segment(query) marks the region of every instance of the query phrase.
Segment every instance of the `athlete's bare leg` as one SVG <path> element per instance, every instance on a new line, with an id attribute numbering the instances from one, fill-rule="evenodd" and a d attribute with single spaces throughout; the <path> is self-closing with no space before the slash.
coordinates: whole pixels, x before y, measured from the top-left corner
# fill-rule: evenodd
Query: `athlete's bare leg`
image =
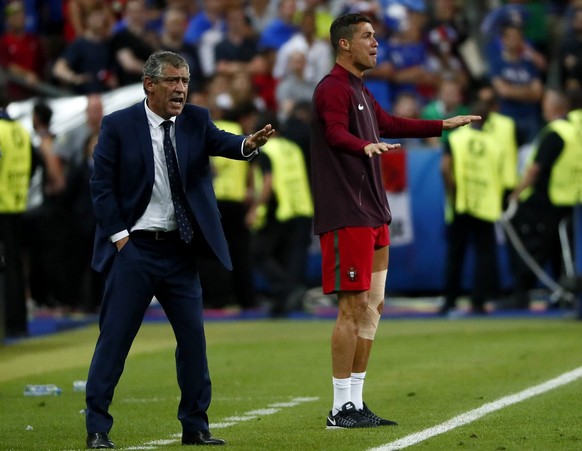
<path id="1" fill-rule="evenodd" d="M 367 366 L 372 347 L 373 340 L 362 338 L 358 336 L 357 341 L 352 368 L 352 373 L 362 373 L 366 371 Z M 374 252 L 372 273 L 387 270 L 389 259 L 389 245 L 378 249 Z M 377 307 L 379 314 L 382 314 L 384 303 L 383 300 Z"/>
<path id="2" fill-rule="evenodd" d="M 362 317 L 365 313 L 368 305 L 368 291 L 342 291 L 337 293 L 339 302 L 337 320 L 332 335 L 332 368 L 333 376 L 340 379 L 349 378 L 352 372 L 365 372 L 373 341 L 358 337 L 359 325 Z M 374 251 L 372 272 L 385 271 L 388 266 L 388 245 Z M 383 302 L 377 307 L 380 314 L 383 306 Z"/>

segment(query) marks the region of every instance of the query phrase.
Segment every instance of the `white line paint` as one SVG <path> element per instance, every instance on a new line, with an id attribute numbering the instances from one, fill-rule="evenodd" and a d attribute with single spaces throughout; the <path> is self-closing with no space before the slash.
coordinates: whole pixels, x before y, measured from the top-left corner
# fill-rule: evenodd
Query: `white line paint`
<path id="1" fill-rule="evenodd" d="M 555 378 L 512 395 L 507 396 L 486 404 L 476 409 L 467 412 L 451 419 L 441 424 L 425 430 L 409 435 L 397 440 L 381 446 L 374 448 L 368 451 L 382 451 L 399 450 L 419 443 L 430 438 L 475 421 L 490 413 L 533 397 L 580 379 L 582 376 L 582 367 L 563 374 Z"/>
<path id="2" fill-rule="evenodd" d="M 251 410 L 240 415 L 228 417 L 217 423 L 212 423 L 208 426 L 210 430 L 226 428 L 241 422 L 247 421 L 261 417 L 274 414 L 285 408 L 290 408 L 306 402 L 318 401 L 319 397 L 296 397 L 287 402 L 279 402 L 270 404 L 265 408 Z M 182 433 L 172 435 L 173 439 L 164 439 L 147 442 L 141 445 L 128 447 L 122 449 L 129 450 L 152 450 L 156 449 L 160 446 L 172 444 L 180 442 Z"/>

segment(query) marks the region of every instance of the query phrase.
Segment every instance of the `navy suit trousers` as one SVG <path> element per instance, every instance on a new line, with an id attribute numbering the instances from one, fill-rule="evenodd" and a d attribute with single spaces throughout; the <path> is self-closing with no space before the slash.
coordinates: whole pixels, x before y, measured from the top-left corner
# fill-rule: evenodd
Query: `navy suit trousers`
<path id="1" fill-rule="evenodd" d="M 177 414 L 185 434 L 208 429 L 207 411 L 211 398 L 211 385 L 206 356 L 206 345 L 204 332 L 202 294 L 193 249 L 177 237 L 160 241 L 140 236 L 130 235 L 130 239 L 116 256 L 106 278 L 105 291 L 100 316 L 100 333 L 89 371 L 86 389 L 87 412 L 86 419 L 87 432 L 109 432 L 113 424 L 113 416 L 108 412 L 115 388 L 121 376 L 130 348 L 143 320 L 145 312 L 154 296 L 158 299 L 172 327 L 177 340 L 176 357 L 177 379 L 182 394 Z"/>

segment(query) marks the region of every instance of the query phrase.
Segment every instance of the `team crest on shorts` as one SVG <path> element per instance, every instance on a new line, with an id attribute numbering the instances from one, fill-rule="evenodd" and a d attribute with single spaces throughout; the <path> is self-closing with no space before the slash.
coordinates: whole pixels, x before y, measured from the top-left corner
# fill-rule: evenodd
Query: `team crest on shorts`
<path id="1" fill-rule="evenodd" d="M 358 279 L 359 274 L 357 269 L 354 267 L 352 266 L 347 269 L 347 273 L 346 274 L 349 281 L 354 282 Z"/>

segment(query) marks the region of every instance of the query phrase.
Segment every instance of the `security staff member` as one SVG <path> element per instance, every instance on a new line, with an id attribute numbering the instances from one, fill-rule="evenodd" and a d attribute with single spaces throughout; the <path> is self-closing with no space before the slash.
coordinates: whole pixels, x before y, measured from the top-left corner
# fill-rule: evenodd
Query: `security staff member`
<path id="1" fill-rule="evenodd" d="M 26 208 L 31 171 L 32 159 L 32 151 L 30 135 L 20 123 L 11 119 L 4 109 L 6 105 L 2 95 L 0 95 L 0 151 L 0 253 L 4 260 L 4 290 L 0 295 L 3 299 L 6 336 L 11 337 L 25 336 L 28 334 L 23 264 L 21 260 L 22 248 L 21 225 L 22 215 Z"/>
<path id="2" fill-rule="evenodd" d="M 497 285 L 496 242 L 494 224 L 501 217 L 504 183 L 503 169 L 505 158 L 505 150 L 491 133 L 485 131 L 479 122 L 473 122 L 471 126 L 456 130 L 450 134 L 446 143 L 441 163 L 441 169 L 448 198 L 452 208 L 452 220 L 448 227 L 448 251 L 445 286 L 445 302 L 438 313 L 445 315 L 456 306 L 456 301 L 462 291 L 461 277 L 467 250 L 472 241 L 475 251 L 475 257 L 471 296 L 472 312 L 476 314 L 486 314 L 484 306 L 487 297 Z M 485 124 L 488 119 L 489 109 L 487 103 L 480 101 L 474 106 L 472 114 L 481 115 Z"/>
<path id="3" fill-rule="evenodd" d="M 211 262 L 207 262 L 207 268 L 201 267 L 201 281 L 205 294 L 205 302 L 209 302 L 214 308 L 221 308 L 228 304 L 229 294 L 239 307 L 244 310 L 249 310 L 256 307 L 256 299 L 250 251 L 251 232 L 246 223 L 246 216 L 252 200 L 253 192 L 253 173 L 252 168 L 247 162 L 217 157 L 211 157 L 211 164 L 213 172 L 213 185 L 225 235 L 229 246 L 233 269 L 231 274 L 219 265 Z M 227 118 L 214 120 L 215 125 L 219 128 L 231 133 L 240 135 L 244 134 L 243 129 L 239 122 Z M 225 280 L 232 280 L 230 285 L 225 286 Z M 225 297 L 225 287 L 228 294 Z"/>
<path id="4" fill-rule="evenodd" d="M 261 191 L 250 210 L 247 221 L 258 229 L 254 237 L 253 253 L 257 268 L 265 276 L 272 299 L 271 316 L 285 316 L 296 307 L 304 292 L 304 274 L 312 232 L 313 204 L 307 170 L 302 151 L 298 144 L 277 133 L 262 149 L 262 154 L 258 157 L 261 173 Z M 276 118 L 269 116 L 264 119 L 276 124 Z"/>
<path id="5" fill-rule="evenodd" d="M 511 200 L 518 203 L 518 209 L 511 222 L 529 254 L 542 266 L 551 264 L 557 276 L 561 271 L 561 248 L 558 231 L 560 221 L 571 216 L 573 205 L 582 202 L 582 130 L 567 117 L 570 107 L 570 95 L 549 88 L 545 93 L 542 106 L 547 125 L 539 132 L 522 180 L 511 195 Z M 515 307 L 522 309 L 529 308 L 529 290 L 534 287 L 536 280 L 532 271 L 519 259 L 515 259 L 515 278 L 514 297 Z M 575 121 L 578 114 L 574 110 L 571 117 Z"/>

